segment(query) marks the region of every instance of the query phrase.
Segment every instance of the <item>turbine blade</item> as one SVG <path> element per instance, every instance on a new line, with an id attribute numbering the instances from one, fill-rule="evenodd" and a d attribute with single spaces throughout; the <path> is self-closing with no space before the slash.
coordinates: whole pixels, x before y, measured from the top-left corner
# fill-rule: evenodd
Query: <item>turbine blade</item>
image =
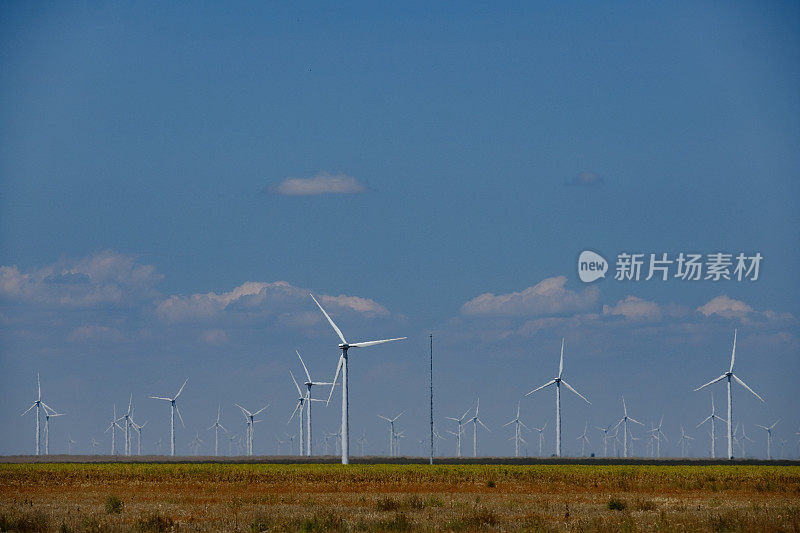
<path id="1" fill-rule="evenodd" d="M 180 395 L 184 389 L 185 386 L 188 381 L 189 378 L 187 377 L 183 384 L 176 395 L 175 395 L 174 399 L 177 399 Z"/>
<path id="2" fill-rule="evenodd" d="M 628 417 L 628 421 L 629 420 L 633 422 L 642 426 L 644 426 L 644 424 L 636 420 L 631 417 Z"/>
<path id="3" fill-rule="evenodd" d="M 266 404 L 266 405 L 254 413 L 253 412 L 252 416 L 256 416 L 268 407 L 269 407 L 269 404 Z"/>
<path id="4" fill-rule="evenodd" d="M 341 370 L 343 362 L 343 355 L 341 355 L 338 362 L 334 380 L 333 384 L 330 391 L 328 401 L 327 399 L 326 406 L 330 402 L 338 377 L 339 374 Z"/>
<path id="5" fill-rule="evenodd" d="M 477 422 L 485 429 L 490 432 L 492 431 L 479 419 L 476 419 Z"/>
<path id="6" fill-rule="evenodd" d="M 300 401 L 298 401 L 295 408 L 286 424 L 288 424 L 291 422 L 294 417 L 294 416 L 302 404 L 302 402 Z"/>
<path id="7" fill-rule="evenodd" d="M 525 396 L 527 396 L 544 388 L 552 384 L 556 383 L 555 379 L 549 381 L 543 385 L 525 394 Z"/>
<path id="8" fill-rule="evenodd" d="M 179 409 L 176 403 L 175 408 L 181 422 L 182 427 L 186 428 L 183 420 Z"/>
<path id="9" fill-rule="evenodd" d="M 24 416 L 28 412 L 34 407 L 36 406 L 36 402 L 34 402 L 28 409 L 23 412 L 20 416 Z"/>
<path id="10" fill-rule="evenodd" d="M 312 294 L 310 295 L 322 312 L 342 342 L 344 344 L 348 344 L 344 337 L 341 331 L 328 314 Z"/>
<path id="11" fill-rule="evenodd" d="M 566 339 L 562 338 L 562 342 L 560 355 L 559 370 L 558 377 L 561 378 L 563 371 L 563 362 L 564 344 L 565 340 Z"/>
<path id="12" fill-rule="evenodd" d="M 512 420 L 503 425 L 502 427 L 505 427 L 511 424 L 516 422 L 517 420 L 515 419 L 513 420 Z"/>
<path id="13" fill-rule="evenodd" d="M 155 399 L 167 401 L 172 401 L 172 399 L 171 398 L 159 397 L 154 396 L 150 396 L 151 399 Z"/>
<path id="14" fill-rule="evenodd" d="M 303 367 L 309 382 L 313 382 L 310 376 L 310 374 L 301 356 L 300 355 L 298 350 L 296 350 L 296 353 Z"/>
<path id="15" fill-rule="evenodd" d="M 401 340 L 405 340 L 407 337 L 403 337 L 397 338 L 386 339 L 371 341 L 361 342 L 350 344 L 349 347 L 366 347 L 384 343 Z"/>
<path id="16" fill-rule="evenodd" d="M 294 383 L 296 387 L 298 393 L 302 398 L 303 394 L 293 374 L 291 370 L 290 369 L 290 373 L 292 380 Z"/>
<path id="17" fill-rule="evenodd" d="M 562 380 L 561 383 L 565 385 L 568 389 L 577 395 L 585 401 L 586 401 L 586 403 L 591 405 L 591 402 L 582 395 L 570 385 L 566 382 Z"/>
<path id="18" fill-rule="evenodd" d="M 744 387 L 755 396 L 764 403 L 766 402 L 754 391 L 744 382 L 734 374 L 732 376 L 736 382 L 737 382 Z"/>
<path id="19" fill-rule="evenodd" d="M 708 416 L 695 427 L 698 428 L 708 421 L 712 418 L 712 416 Z"/>
<path id="20" fill-rule="evenodd" d="M 722 374 L 722 375 L 718 377 L 695 389 L 694 390 L 694 391 L 698 391 L 704 388 L 721 380 L 726 378 L 727 374 Z"/>
<path id="21" fill-rule="evenodd" d="M 392 422 L 392 420 L 388 418 L 381 415 L 376 415 L 380 418 L 389 422 Z"/>
<path id="22" fill-rule="evenodd" d="M 251 413 L 246 409 L 237 403 L 236 406 L 240 408 L 245 416 L 251 416 Z"/>
<path id="23" fill-rule="evenodd" d="M 735 329 L 733 345 L 732 351 L 731 362 L 729 372 L 733 373 L 732 372 L 734 365 L 735 357 L 736 341 L 737 337 L 738 329 Z"/>

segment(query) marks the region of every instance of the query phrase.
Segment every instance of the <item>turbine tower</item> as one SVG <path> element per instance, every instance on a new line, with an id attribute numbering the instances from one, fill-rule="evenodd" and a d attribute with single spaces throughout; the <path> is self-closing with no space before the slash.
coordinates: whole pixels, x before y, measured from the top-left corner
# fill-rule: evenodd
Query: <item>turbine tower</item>
<path id="1" fill-rule="evenodd" d="M 712 391 L 711 398 L 712 410 L 711 414 L 698 424 L 695 428 L 699 428 L 705 423 L 710 421 L 711 428 L 711 459 L 715 458 L 715 442 L 716 438 L 715 433 L 715 420 L 719 420 L 723 422 L 726 421 L 715 413 L 714 397 Z"/>
<path id="2" fill-rule="evenodd" d="M 176 395 L 172 398 L 151 396 L 151 398 L 170 402 L 171 409 L 170 424 L 170 455 L 175 456 L 175 425 L 174 422 L 176 411 L 183 427 L 185 427 L 182 417 L 176 403 L 177 398 L 179 397 L 188 381 L 188 376 L 184 383 L 180 388 Z"/>
<path id="3" fill-rule="evenodd" d="M 519 444 L 520 440 L 524 440 L 521 436 L 521 431 L 520 426 L 526 429 L 531 430 L 520 420 L 520 402 L 518 401 L 516 414 L 515 418 L 503 425 L 504 428 L 512 424 L 514 424 L 515 433 L 513 437 L 515 444 L 515 457 L 519 457 Z"/>
<path id="4" fill-rule="evenodd" d="M 342 395 L 341 458 L 342 464 L 349 464 L 349 423 L 348 390 L 348 352 L 349 348 L 367 347 L 388 342 L 406 339 L 405 337 L 353 343 L 348 343 L 343 335 L 341 331 L 328 314 L 314 297 L 310 295 L 324 315 L 335 332 L 341 341 L 339 347 L 342 351 L 337 367 L 335 377 L 328 400 L 329 402 L 333 392 L 340 370 L 342 373 L 343 380 L 342 385 Z"/>
<path id="5" fill-rule="evenodd" d="M 561 417 L 560 406 L 561 402 L 560 387 L 562 384 L 572 392 L 584 400 L 588 404 L 592 403 L 582 395 L 565 381 L 562 379 L 563 369 L 564 338 L 562 338 L 561 352 L 560 359 L 558 376 L 545 384 L 527 393 L 525 396 L 530 395 L 553 384 L 556 386 L 556 456 L 561 456 Z"/>
<path id="6" fill-rule="evenodd" d="M 624 412 L 624 415 L 618 422 L 615 426 L 615 429 L 618 429 L 621 423 L 623 426 L 623 456 L 628 458 L 628 428 L 627 424 L 629 420 L 630 421 L 643 426 L 645 425 L 629 416 L 628 416 L 626 404 L 623 395 L 622 400 Z"/>
<path id="7" fill-rule="evenodd" d="M 104 431 L 107 433 L 110 429 L 112 431 L 111 450 L 111 455 L 116 455 L 115 440 L 115 433 L 116 429 L 124 430 L 118 423 L 121 418 L 117 418 L 116 413 L 116 407 L 114 403 L 113 410 L 113 416 L 112 421 L 108 428 Z"/>
<path id="8" fill-rule="evenodd" d="M 395 440 L 395 435 L 394 425 L 398 418 L 403 415 L 406 411 L 401 412 L 401 413 L 390 419 L 381 415 L 376 415 L 380 418 L 388 422 L 390 426 L 389 456 L 395 456 L 395 450 L 394 446 Z"/>
<path id="9" fill-rule="evenodd" d="M 735 358 L 736 341 L 738 330 L 735 329 L 731 361 L 729 370 L 720 376 L 697 388 L 695 391 L 699 391 L 701 389 L 724 379 L 727 381 L 727 394 L 728 398 L 727 413 L 727 437 L 728 441 L 727 458 L 733 460 L 733 446 L 732 423 L 732 392 L 731 381 L 734 380 L 754 395 L 763 402 L 765 401 L 743 381 L 733 373 L 733 369 Z"/>
<path id="10" fill-rule="evenodd" d="M 477 398 L 475 414 L 467 422 L 473 423 L 473 457 L 477 457 L 477 428 L 479 423 L 485 430 L 491 432 L 489 428 L 480 420 L 478 416 L 479 408 L 479 398 Z"/>
<path id="11" fill-rule="evenodd" d="M 588 425 L 587 421 L 585 425 L 584 431 L 576 440 L 581 441 L 581 456 L 584 456 L 584 445 L 588 445 L 591 451 L 591 443 L 587 435 Z"/>
<path id="12" fill-rule="evenodd" d="M 543 433 L 547 426 L 548 422 L 544 422 L 546 423 L 541 427 L 533 427 L 533 430 L 536 430 L 538 433 L 538 449 L 539 447 L 538 456 L 542 458 L 542 447 L 544 436 L 543 438 Z"/>
<path id="13" fill-rule="evenodd" d="M 767 435 L 767 460 L 772 460 L 771 453 L 772 431 L 775 427 L 780 421 L 780 418 L 770 426 L 756 425 L 765 430 Z"/>
<path id="14" fill-rule="evenodd" d="M 323 400 L 312 399 L 311 395 L 312 387 L 316 385 L 324 385 L 333 387 L 335 383 L 329 382 L 316 382 L 312 380 L 308 369 L 298 351 L 296 350 L 297 355 L 304 369 L 307 379 L 305 383 L 306 391 L 304 406 L 306 413 L 306 455 L 311 456 L 313 455 L 313 447 L 311 409 L 313 402 L 323 402 Z M 301 430 L 301 442 L 302 440 L 302 428 Z M 299 394 L 302 398 L 302 393 Z"/>
<path id="15" fill-rule="evenodd" d="M 218 457 L 218 433 L 219 429 L 223 429 L 223 433 L 228 431 L 222 426 L 220 422 L 221 412 L 221 406 L 218 405 L 218 415 L 215 422 L 207 429 L 209 430 L 214 429 L 215 433 L 215 448 L 214 455 Z"/>
<path id="16" fill-rule="evenodd" d="M 300 414 L 299 419 L 299 437 L 300 453 L 301 457 L 305 453 L 304 446 L 304 425 L 305 421 L 303 415 L 306 398 L 300 388 L 293 374 L 290 369 L 290 375 L 298 393 L 298 397 L 296 406 L 287 422 L 287 426 L 292 420 L 299 409 Z"/>

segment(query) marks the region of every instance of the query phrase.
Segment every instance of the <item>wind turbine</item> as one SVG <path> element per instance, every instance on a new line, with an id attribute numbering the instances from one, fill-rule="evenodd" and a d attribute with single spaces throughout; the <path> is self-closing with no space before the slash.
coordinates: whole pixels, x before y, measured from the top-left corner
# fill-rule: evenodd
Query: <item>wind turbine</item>
<path id="1" fill-rule="evenodd" d="M 255 420 L 255 416 L 256 416 L 267 408 L 269 404 L 266 405 L 257 411 L 252 413 L 240 405 L 238 404 L 234 404 L 240 408 L 247 421 L 248 433 L 247 441 L 248 455 L 253 455 L 254 429 L 254 424 L 261 421 Z"/>
<path id="2" fill-rule="evenodd" d="M 49 418 L 54 417 L 63 416 L 63 413 L 58 413 L 53 410 L 46 404 L 42 401 L 42 405 L 45 416 L 44 441 L 45 439 L 45 455 L 49 455 Z"/>
<path id="3" fill-rule="evenodd" d="M 578 396 L 584 400 L 588 404 L 592 404 L 587 399 L 565 381 L 562 379 L 563 369 L 564 338 L 562 338 L 561 352 L 560 359 L 558 376 L 545 384 L 527 393 L 525 396 L 530 395 L 553 384 L 556 386 L 556 456 L 561 456 L 561 417 L 560 406 L 561 402 L 560 389 L 561 384 Z"/>
<path id="4" fill-rule="evenodd" d="M 340 370 L 342 373 L 343 380 L 342 385 L 342 426 L 341 430 L 342 436 L 341 440 L 342 450 L 342 464 L 349 464 L 349 428 L 348 383 L 348 352 L 349 348 L 367 347 L 379 344 L 405 339 L 405 337 L 353 343 L 348 343 L 339 328 L 315 298 L 311 295 L 312 298 L 322 312 L 341 341 L 339 347 L 342 351 L 337 367 L 335 377 L 328 400 L 329 402 L 333 392 Z"/>
<path id="5" fill-rule="evenodd" d="M 731 380 L 733 379 L 763 402 L 765 401 L 743 381 L 733 373 L 733 369 L 735 358 L 736 341 L 738 330 L 735 329 L 731 361 L 729 370 L 717 378 L 712 380 L 694 390 L 697 391 L 701 389 L 724 379 L 727 381 L 727 394 L 728 398 L 727 413 L 727 432 L 728 444 L 727 455 L 728 459 L 733 459 L 732 415 L 732 393 Z"/>
<path id="6" fill-rule="evenodd" d="M 188 381 L 188 376 L 184 383 L 173 398 L 151 396 L 151 398 L 170 402 L 171 409 L 170 424 L 170 455 L 175 456 L 175 437 L 174 426 L 175 413 L 177 413 L 183 427 L 185 427 L 182 417 L 176 403 L 177 398 L 179 397 Z"/>
<path id="7" fill-rule="evenodd" d="M 681 445 L 681 449 L 682 457 L 686 457 L 686 449 L 689 445 L 689 441 L 694 440 L 694 438 L 685 433 L 683 426 L 681 424 L 681 436 L 679 440 L 679 444 Z"/>
<path id="8" fill-rule="evenodd" d="M 626 404 L 623 395 L 622 400 L 624 412 L 624 415 L 616 425 L 615 428 L 619 428 L 620 424 L 624 425 L 623 426 L 623 456 L 628 458 L 628 428 L 627 424 L 629 420 L 630 421 L 643 426 L 645 425 L 629 416 L 628 416 Z"/>
<path id="9" fill-rule="evenodd" d="M 113 410 L 113 416 L 112 421 L 108 428 L 104 431 L 107 433 L 110 429 L 112 433 L 111 450 L 111 455 L 116 455 L 115 442 L 115 433 L 116 429 L 124 430 L 118 423 L 122 418 L 117 418 L 116 413 L 116 407 L 114 403 Z"/>
<path id="10" fill-rule="evenodd" d="M 189 446 L 193 451 L 193 455 L 197 457 L 199 449 L 203 441 L 199 438 L 199 434 L 197 432 L 195 436 L 189 444 Z"/>
<path id="11" fill-rule="evenodd" d="M 99 442 L 93 437 L 92 436 L 90 443 L 90 447 L 92 455 L 96 455 L 96 449 L 99 445 Z"/>
<path id="12" fill-rule="evenodd" d="M 394 424 L 406 411 L 402 412 L 391 419 L 378 414 L 378 417 L 388 422 L 390 426 L 389 456 L 395 456 L 395 447 L 394 449 L 395 435 Z"/>
<path id="13" fill-rule="evenodd" d="M 660 420 L 659 425 L 649 430 L 656 440 L 655 444 L 656 446 L 656 457 L 660 457 L 660 443 L 662 438 L 668 442 L 666 435 L 662 432 L 663 418 L 663 414 Z"/>
<path id="14" fill-rule="evenodd" d="M 142 429 L 147 425 L 147 421 L 140 425 L 135 422 L 136 421 L 131 420 L 131 424 L 133 428 L 137 434 L 137 455 L 141 455 L 141 443 L 142 433 L 141 435 Z"/>
<path id="15" fill-rule="evenodd" d="M 287 437 L 289 445 L 289 454 L 287 455 L 292 455 L 293 453 L 294 448 L 293 447 L 293 443 L 296 437 L 296 434 L 291 434 L 291 435 L 287 433 Z"/>
<path id="16" fill-rule="evenodd" d="M 490 429 L 480 420 L 478 416 L 479 408 L 479 398 L 477 398 L 475 414 L 467 422 L 473 423 L 473 457 L 477 457 L 477 428 L 479 423 L 484 429 L 490 432 Z"/>
<path id="17" fill-rule="evenodd" d="M 369 443 L 368 442 L 365 436 L 365 432 L 362 431 L 362 435 L 357 441 L 360 446 L 361 455 L 363 458 L 364 454 L 364 450 L 365 444 Z"/>
<path id="18" fill-rule="evenodd" d="M 394 445 L 395 454 L 399 456 L 399 440 L 402 438 L 406 438 L 405 431 L 403 430 L 399 432 L 394 434 L 393 436 L 395 440 Z"/>
<path id="19" fill-rule="evenodd" d="M 717 415 L 715 414 L 714 396 L 712 391 L 711 397 L 712 413 L 697 425 L 696 428 L 700 428 L 706 422 L 710 421 L 711 431 L 711 459 L 715 458 L 715 442 L 716 438 L 715 433 L 715 420 L 719 420 L 725 423 L 725 420 Z"/>
<path id="20" fill-rule="evenodd" d="M 311 416 L 311 407 L 313 402 L 322 402 L 323 400 L 312 399 L 311 394 L 313 386 L 318 385 L 332 386 L 331 393 L 336 383 L 328 382 L 316 382 L 312 380 L 310 373 L 298 350 L 296 350 L 297 355 L 302 365 L 307 378 L 305 385 L 307 390 L 304 400 L 304 407 L 306 411 L 306 455 L 311 456 L 313 455 L 312 421 Z M 298 391 L 301 397 L 303 396 L 298 387 Z M 303 440 L 301 427 L 301 441 Z M 301 417 L 301 424 L 302 426 L 302 416 Z M 297 385 L 296 380 L 294 385 Z M 302 415 L 302 407 L 301 414 Z"/>
<path id="21" fill-rule="evenodd" d="M 457 424 L 457 432 L 448 431 L 452 434 L 456 436 L 457 440 L 457 457 L 461 457 L 461 438 L 463 434 L 463 425 L 464 420 L 471 409 L 471 406 L 460 418 L 446 417 L 447 419 L 455 421 Z"/>
<path id="22" fill-rule="evenodd" d="M 746 448 L 745 441 L 755 442 L 746 434 L 745 428 L 743 423 L 741 426 L 741 434 L 738 440 L 743 458 L 746 458 Z"/>
<path id="23" fill-rule="evenodd" d="M 538 456 L 542 458 L 542 447 L 544 436 L 543 438 L 543 433 L 547 426 L 548 422 L 544 422 L 546 423 L 541 427 L 533 427 L 533 431 L 534 430 L 538 432 L 538 449 L 539 447 Z"/>
<path id="24" fill-rule="evenodd" d="M 612 425 L 611 424 L 605 428 L 595 426 L 595 428 L 603 433 L 603 445 L 604 443 L 603 452 L 603 456 L 607 458 L 607 440 L 609 437 L 608 433 Z"/>
<path id="25" fill-rule="evenodd" d="M 772 459 L 771 455 L 771 451 L 772 431 L 775 427 L 780 421 L 780 418 L 770 426 L 756 425 L 765 430 L 767 435 L 767 461 Z"/>
<path id="26" fill-rule="evenodd" d="M 587 435 L 588 425 L 587 421 L 585 425 L 584 431 L 576 440 L 581 441 L 581 456 L 584 456 L 584 445 L 588 445 L 591 451 L 591 443 Z"/>
<path id="27" fill-rule="evenodd" d="M 218 405 L 218 415 L 215 422 L 207 430 L 214 429 L 215 433 L 215 448 L 214 455 L 218 457 L 218 433 L 219 429 L 223 429 L 223 433 L 228 431 L 222 426 L 220 422 L 221 412 L 221 406 Z"/>
<path id="28" fill-rule="evenodd" d="M 41 441 L 40 428 L 40 410 L 42 407 L 41 390 L 39 374 L 37 372 L 37 398 L 30 407 L 21 414 L 21 417 L 28 413 L 31 409 L 36 408 L 35 413 L 36 418 L 35 429 L 35 454 L 40 456 L 40 445 Z"/>
<path id="29" fill-rule="evenodd" d="M 71 445 L 77 443 L 76 441 L 72 439 L 70 435 L 68 434 L 66 438 L 67 452 L 68 455 L 71 455 Z"/>
<path id="30" fill-rule="evenodd" d="M 509 425 L 514 424 L 515 433 L 513 437 L 515 444 L 515 457 L 519 457 L 519 443 L 522 438 L 521 433 L 520 426 L 530 430 L 520 419 L 520 402 L 518 401 L 516 413 L 516 417 L 502 426 L 505 427 Z"/>
<path id="31" fill-rule="evenodd" d="M 131 446 L 130 431 L 132 419 L 132 393 L 131 393 L 127 412 L 120 418 L 125 421 L 124 425 L 125 437 L 125 455 L 127 456 L 131 455 Z"/>

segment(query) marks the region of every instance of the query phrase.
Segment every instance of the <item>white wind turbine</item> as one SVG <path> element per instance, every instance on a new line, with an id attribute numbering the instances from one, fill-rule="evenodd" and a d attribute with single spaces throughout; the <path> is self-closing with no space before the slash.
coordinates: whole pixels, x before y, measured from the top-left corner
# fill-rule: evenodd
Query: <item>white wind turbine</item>
<path id="1" fill-rule="evenodd" d="M 684 432 L 684 426 L 681 425 L 681 436 L 679 440 L 679 444 L 681 445 L 681 449 L 682 457 L 686 457 L 686 450 L 689 446 L 690 442 L 688 442 L 695 439 Z"/>
<path id="2" fill-rule="evenodd" d="M 659 425 L 649 430 L 649 431 L 655 438 L 656 453 L 656 457 L 660 457 L 660 443 L 662 438 L 668 442 L 668 440 L 662 430 L 663 420 L 663 414 L 660 419 Z"/>
<path id="3" fill-rule="evenodd" d="M 92 455 L 96 455 L 96 449 L 99 445 L 100 443 L 93 437 L 92 436 L 90 443 L 90 447 Z"/>
<path id="4" fill-rule="evenodd" d="M 388 422 L 390 430 L 389 453 L 391 457 L 395 456 L 395 446 L 394 448 L 395 440 L 395 435 L 394 423 L 406 412 L 405 410 L 393 418 L 388 418 L 381 415 L 376 415 L 380 418 Z"/>
<path id="5" fill-rule="evenodd" d="M 290 374 L 298 393 L 298 397 L 296 406 L 287 422 L 287 426 L 291 422 L 298 410 L 300 411 L 299 420 L 299 425 L 300 429 L 299 432 L 300 456 L 304 455 L 304 423 L 305 421 L 303 416 L 304 408 L 306 401 L 306 396 L 304 396 L 293 374 L 290 369 Z"/>
<path id="6" fill-rule="evenodd" d="M 234 404 L 240 408 L 247 421 L 248 434 L 247 435 L 247 454 L 253 456 L 254 428 L 254 424 L 261 421 L 254 418 L 270 405 L 267 404 L 256 412 L 252 413 L 240 405 L 238 404 Z"/>
<path id="7" fill-rule="evenodd" d="M 379 344 L 405 339 L 405 337 L 379 340 L 353 343 L 348 343 L 339 328 L 315 298 L 311 295 L 312 298 L 322 312 L 341 341 L 339 347 L 342 351 L 337 367 L 335 377 L 328 400 L 329 402 L 333 392 L 340 370 L 342 373 L 343 380 L 342 385 L 342 423 L 341 432 L 342 464 L 349 464 L 349 421 L 348 388 L 348 350 L 351 348 L 367 347 Z"/>
<path id="8" fill-rule="evenodd" d="M 131 444 L 130 431 L 132 419 L 132 394 L 131 392 L 128 409 L 126 413 L 122 415 L 121 420 L 124 420 L 125 444 L 125 455 L 127 456 L 131 455 Z"/>
<path id="9" fill-rule="evenodd" d="M 591 451 L 591 443 L 587 435 L 588 425 L 588 421 L 585 425 L 584 431 L 576 440 L 581 441 L 581 456 L 584 456 L 584 445 L 588 445 Z"/>
<path id="10" fill-rule="evenodd" d="M 45 439 L 45 454 L 49 456 L 49 418 L 54 417 L 63 416 L 63 413 L 58 413 L 53 410 L 46 404 L 42 401 L 42 405 L 45 416 L 44 441 Z"/>
<path id="11" fill-rule="evenodd" d="M 719 420 L 724 423 L 726 421 L 715 413 L 714 397 L 712 391 L 711 397 L 712 413 L 697 425 L 696 428 L 700 428 L 703 424 L 710 421 L 711 437 L 711 459 L 715 458 L 715 442 L 716 438 L 715 433 L 715 420 Z"/>
<path id="12" fill-rule="evenodd" d="M 140 425 L 135 422 L 136 421 L 131 420 L 131 424 L 137 435 L 137 455 L 141 455 L 141 448 L 142 430 L 148 422 L 146 421 Z"/>
<path id="13" fill-rule="evenodd" d="M 738 330 L 735 329 L 731 361 L 729 370 L 717 378 L 695 389 L 696 392 L 701 389 L 724 379 L 727 381 L 727 394 L 728 398 L 727 413 L 727 436 L 728 440 L 727 459 L 733 459 L 733 446 L 732 423 L 732 393 L 731 380 L 734 380 L 754 395 L 763 402 L 765 401 L 756 393 L 743 381 L 733 373 L 733 368 L 735 359 L 736 341 Z"/>
<path id="14" fill-rule="evenodd" d="M 561 383 L 572 392 L 584 400 L 588 404 L 592 404 L 587 399 L 565 381 L 562 379 L 563 369 L 564 338 L 562 339 L 561 351 L 558 376 L 545 384 L 527 393 L 525 396 L 530 395 L 553 384 L 556 386 L 556 456 L 561 456 L 561 416 L 560 405 L 561 403 L 560 388 Z"/>
<path id="15" fill-rule="evenodd" d="M 619 428 L 620 424 L 624 425 L 623 426 L 623 456 L 628 458 L 628 428 L 627 424 L 629 420 L 630 421 L 643 426 L 645 425 L 629 416 L 628 416 L 626 404 L 623 395 L 622 400 L 624 412 L 624 416 L 622 417 L 616 425 L 615 428 Z"/>
<path id="16" fill-rule="evenodd" d="M 491 430 L 480 420 L 478 415 L 479 409 L 479 398 L 477 398 L 475 414 L 467 422 L 473 423 L 473 457 L 477 457 L 477 430 L 478 424 L 491 433 Z"/>
<path id="17" fill-rule="evenodd" d="M 447 419 L 455 421 L 457 424 L 457 432 L 448 431 L 452 434 L 456 436 L 457 442 L 457 457 L 461 457 L 461 440 L 463 433 L 463 424 L 464 420 L 471 409 L 471 406 L 460 418 L 446 417 Z"/>
<path id="18" fill-rule="evenodd" d="M 609 437 L 608 433 L 612 426 L 611 424 L 605 428 L 594 426 L 594 428 L 602 432 L 603 434 L 603 456 L 606 457 L 608 456 L 607 451 L 607 441 Z"/>
<path id="19" fill-rule="evenodd" d="M 767 460 L 772 460 L 771 453 L 772 431 L 775 427 L 780 421 L 780 418 L 770 426 L 756 425 L 765 430 L 767 435 Z"/>
<path id="20" fill-rule="evenodd" d="M 218 415 L 214 423 L 207 430 L 214 429 L 215 433 L 215 450 L 213 455 L 218 456 L 218 432 L 220 428 L 224 432 L 228 432 L 220 422 L 221 412 L 221 406 L 218 405 Z"/>
<path id="21" fill-rule="evenodd" d="M 366 432 L 362 431 L 362 435 L 357 441 L 360 447 L 361 455 L 361 456 L 365 456 L 364 455 L 365 446 L 368 442 L 366 438 L 365 433 Z"/>
<path id="22" fill-rule="evenodd" d="M 311 456 L 313 455 L 312 421 L 311 417 L 312 405 L 313 402 L 322 402 L 324 401 L 311 398 L 312 387 L 318 385 L 331 386 L 333 389 L 334 383 L 330 382 L 316 382 L 312 380 L 308 369 L 298 351 L 296 350 L 297 355 L 304 369 L 307 379 L 305 383 L 306 389 L 306 394 L 304 400 L 304 405 L 301 409 L 301 416 L 302 414 L 302 409 L 305 408 L 306 414 L 306 455 Z M 301 426 L 301 441 L 303 440 Z M 300 392 L 300 397 L 304 396 Z M 302 424 L 302 416 L 301 417 Z"/>
<path id="23" fill-rule="evenodd" d="M 544 437 L 543 436 L 544 430 L 546 429 L 548 422 L 544 422 L 546 423 L 541 427 L 533 427 L 532 429 L 538 432 L 538 456 L 542 458 L 542 446 Z"/>
<path id="24" fill-rule="evenodd" d="M 514 424 L 515 435 L 512 437 L 515 443 L 515 457 L 519 457 L 519 444 L 520 440 L 524 441 L 521 436 L 521 431 L 520 427 L 530 430 L 520 419 L 520 402 L 518 401 L 516 413 L 516 417 L 502 426 L 505 427 Z"/>
<path id="25" fill-rule="evenodd" d="M 21 417 L 28 413 L 31 409 L 36 408 L 35 413 L 36 418 L 35 429 L 35 454 L 40 456 L 40 445 L 41 441 L 40 426 L 40 411 L 42 408 L 43 403 L 41 397 L 41 390 L 39 374 L 37 372 L 37 398 L 30 407 L 21 414 Z"/>
<path id="26" fill-rule="evenodd" d="M 176 395 L 172 398 L 151 396 L 151 398 L 170 402 L 171 409 L 170 424 L 170 455 L 175 456 L 175 425 L 174 422 L 176 411 L 183 427 L 185 427 L 180 411 L 176 404 L 177 397 L 179 397 L 188 381 L 188 376 L 184 383 L 180 388 Z"/>
<path id="27" fill-rule="evenodd" d="M 116 413 L 116 407 L 114 403 L 113 410 L 113 416 L 112 421 L 108 428 L 104 431 L 107 433 L 110 429 L 112 433 L 111 448 L 111 455 L 116 455 L 115 440 L 115 433 L 116 429 L 124 430 L 118 423 L 122 418 L 117 418 Z"/>
<path id="28" fill-rule="evenodd" d="M 77 443 L 76 441 L 72 439 L 70 435 L 68 434 L 66 438 L 67 454 L 71 456 L 71 445 Z"/>

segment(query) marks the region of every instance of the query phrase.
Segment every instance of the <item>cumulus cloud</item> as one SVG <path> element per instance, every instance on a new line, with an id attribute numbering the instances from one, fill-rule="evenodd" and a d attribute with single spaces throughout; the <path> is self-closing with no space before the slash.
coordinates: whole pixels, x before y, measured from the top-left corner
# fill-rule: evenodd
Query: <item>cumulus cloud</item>
<path id="1" fill-rule="evenodd" d="M 326 172 L 322 172 L 311 178 L 287 178 L 272 189 L 278 194 L 292 196 L 304 196 L 330 194 L 357 194 L 365 192 L 366 187 L 353 177 L 340 173 L 333 175 Z"/>
<path id="2" fill-rule="evenodd" d="M 566 185 L 579 186 L 594 186 L 602 184 L 604 182 L 603 177 L 593 172 L 581 172 L 572 178 L 566 181 Z"/>
<path id="3" fill-rule="evenodd" d="M 309 289 L 296 287 L 285 281 L 275 282 L 246 282 L 230 291 L 220 293 L 212 292 L 187 296 L 173 295 L 159 302 L 155 311 L 160 317 L 169 321 L 187 321 L 211 319 L 226 313 L 277 315 L 284 324 L 305 324 L 314 319 L 314 315 L 308 315 L 309 300 Z M 352 311 L 365 316 L 386 316 L 390 313 L 385 307 L 370 299 L 344 295 L 335 296 L 319 294 L 318 298 L 328 310 Z"/>
<path id="4" fill-rule="evenodd" d="M 753 312 L 753 308 L 747 304 L 741 301 L 732 299 L 726 295 L 722 295 L 714 298 L 705 304 L 697 308 L 696 310 L 706 316 L 717 315 L 727 318 L 739 318 Z"/>
<path id="5" fill-rule="evenodd" d="M 613 316 L 615 315 L 622 316 L 629 320 L 642 321 L 659 321 L 662 317 L 662 312 L 660 306 L 654 302 L 644 300 L 635 296 L 629 295 L 623 300 L 618 301 L 614 306 L 603 305 L 602 314 L 608 316 Z"/>
<path id="6" fill-rule="evenodd" d="M 584 312 L 596 306 L 599 296 L 599 288 L 592 286 L 580 291 L 573 291 L 565 288 L 567 279 L 565 276 L 547 278 L 535 285 L 518 292 L 497 295 L 490 293 L 486 293 L 473 298 L 461 306 L 462 315 L 527 316 L 549 316 L 573 313 Z"/>
<path id="7" fill-rule="evenodd" d="M 65 259 L 41 268 L 22 271 L 16 265 L 0 267 L 0 298 L 11 302 L 59 308 L 86 308 L 107 305 L 124 305 L 156 296 L 155 284 L 163 278 L 153 266 L 136 263 L 135 257 L 110 251 L 103 251 L 81 259 Z"/>

